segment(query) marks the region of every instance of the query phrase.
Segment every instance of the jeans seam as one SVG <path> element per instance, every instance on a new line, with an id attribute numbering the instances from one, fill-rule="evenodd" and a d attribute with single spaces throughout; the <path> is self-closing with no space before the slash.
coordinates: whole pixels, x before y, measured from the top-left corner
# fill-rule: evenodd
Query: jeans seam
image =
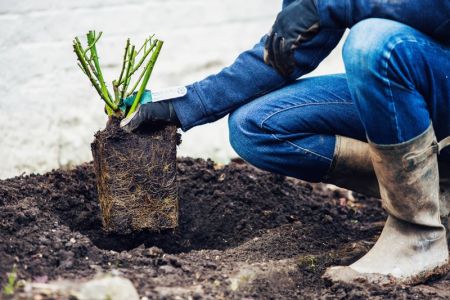
<path id="1" fill-rule="evenodd" d="M 306 106 L 315 105 L 322 105 L 337 104 L 352 105 L 355 103 L 346 101 L 340 102 L 335 101 L 333 102 L 313 103 L 305 103 L 284 108 L 271 113 L 261 121 L 260 126 L 261 129 L 264 129 L 264 123 L 269 119 L 279 113 L 287 111 L 291 109 L 293 109 Z"/>
<path id="2" fill-rule="evenodd" d="M 409 42 L 414 43 L 418 45 L 427 45 L 432 47 L 434 46 L 429 43 L 420 43 L 414 38 L 409 38 L 405 39 L 399 39 L 392 44 L 389 48 L 387 54 L 384 66 L 384 77 L 388 87 L 388 94 L 390 98 L 390 103 L 393 110 L 396 134 L 398 140 L 402 141 L 403 140 L 399 125 L 398 119 L 397 116 L 397 112 L 395 103 L 392 90 L 391 81 L 388 76 L 389 63 L 392 57 L 392 54 L 397 46 L 403 44 L 401 43 Z"/>
<path id="3" fill-rule="evenodd" d="M 295 148 L 299 149 L 303 151 L 316 156 L 329 162 L 332 162 L 332 159 L 326 157 L 315 152 L 299 146 L 287 140 L 285 140 L 278 138 L 275 134 L 271 134 L 275 139 L 281 142 L 284 142 L 290 145 Z"/>

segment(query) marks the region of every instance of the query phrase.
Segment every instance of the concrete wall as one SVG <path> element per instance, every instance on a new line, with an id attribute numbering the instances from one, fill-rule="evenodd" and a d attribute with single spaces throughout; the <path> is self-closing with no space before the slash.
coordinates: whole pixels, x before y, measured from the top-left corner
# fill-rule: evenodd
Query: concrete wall
<path id="1" fill-rule="evenodd" d="M 103 127 L 106 119 L 99 98 L 77 66 L 71 47 L 71 41 L 75 35 L 83 35 L 90 29 L 105 32 L 99 47 L 101 62 L 105 69 L 106 78 L 115 78 L 118 72 L 125 40 L 129 37 L 138 44 L 150 34 L 155 33 L 166 42 L 151 81 L 151 87 L 156 88 L 191 83 L 219 70 L 232 62 L 240 52 L 252 46 L 270 27 L 280 7 L 280 2 L 275 0 L 103 0 L 38 0 L 0 0 L 0 179 L 30 172 L 44 172 L 54 168 L 69 167 L 91 159 L 90 146 L 94 133 Z M 195 128 L 183 136 L 184 142 L 179 151 L 180 155 L 208 157 L 221 161 L 225 161 L 235 155 L 229 145 L 226 119 L 213 124 Z M 338 51 L 317 69 L 316 74 L 343 71 Z"/>

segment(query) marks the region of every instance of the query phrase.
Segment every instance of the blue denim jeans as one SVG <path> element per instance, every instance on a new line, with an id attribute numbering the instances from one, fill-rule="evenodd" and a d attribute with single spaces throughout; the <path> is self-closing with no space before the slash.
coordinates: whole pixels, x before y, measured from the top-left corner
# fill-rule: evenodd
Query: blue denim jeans
<path id="1" fill-rule="evenodd" d="M 450 49 L 443 46 L 429 37 L 410 27 L 397 22 L 381 19 L 368 19 L 353 26 L 342 51 L 347 74 L 324 76 L 299 80 L 251 101 L 232 112 L 229 118 L 230 141 L 237 153 L 250 163 L 262 169 L 313 182 L 321 181 L 327 173 L 333 158 L 335 142 L 335 135 L 341 135 L 365 141 L 367 139 L 377 144 L 397 144 L 411 139 L 421 134 L 432 122 L 439 141 L 450 135 Z M 450 160 L 450 154 L 448 149 L 441 154 L 441 159 Z"/>
<path id="2" fill-rule="evenodd" d="M 249 162 L 262 169 L 310 181 L 321 181 L 327 173 L 332 161 L 336 135 L 341 135 L 365 141 L 366 137 L 376 144 L 398 144 L 421 134 L 432 121 L 438 140 L 450 135 L 450 49 L 417 30 L 401 23 L 384 19 L 366 19 L 353 26 L 347 39 L 343 51 L 346 74 L 303 79 L 294 82 L 281 76 L 263 62 L 264 38 L 253 48 L 241 54 L 231 66 L 214 75 L 188 86 L 188 95 L 172 102 L 184 131 L 195 126 L 214 121 L 230 113 L 230 141 L 236 152 Z M 295 53 L 297 67 L 292 78 L 298 78 L 314 69 L 331 51 L 342 37 L 343 29 L 323 29 L 310 41 L 303 43 Z M 450 161 L 450 154 L 447 148 L 440 157 Z"/>

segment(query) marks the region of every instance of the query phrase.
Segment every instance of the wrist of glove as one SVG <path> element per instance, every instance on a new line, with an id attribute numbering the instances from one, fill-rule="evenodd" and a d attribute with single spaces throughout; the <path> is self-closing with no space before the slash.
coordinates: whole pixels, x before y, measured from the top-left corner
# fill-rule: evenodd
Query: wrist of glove
<path id="1" fill-rule="evenodd" d="M 149 132 L 155 129 L 155 127 L 163 125 L 175 125 L 180 128 L 180 122 L 176 114 L 171 101 L 169 100 L 165 100 L 167 101 L 153 102 L 141 104 L 138 108 L 133 114 L 126 118 L 121 121 L 120 125 L 122 129 L 130 133 L 133 132 Z"/>
<path id="2" fill-rule="evenodd" d="M 289 77 L 295 69 L 294 50 L 298 48 L 302 42 L 309 40 L 319 31 L 320 25 L 320 20 L 317 9 L 316 0 L 296 0 L 279 13 L 266 41 L 265 46 L 264 59 L 267 64 L 273 66 L 283 77 Z"/>

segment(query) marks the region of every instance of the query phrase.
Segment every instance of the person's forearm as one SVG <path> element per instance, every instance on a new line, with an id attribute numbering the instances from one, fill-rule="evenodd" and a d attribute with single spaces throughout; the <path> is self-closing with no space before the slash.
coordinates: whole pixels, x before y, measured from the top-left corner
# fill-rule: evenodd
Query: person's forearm
<path id="1" fill-rule="evenodd" d="M 384 18 L 400 22 L 415 28 L 429 35 L 446 42 L 450 42 L 450 1 L 446 0 L 397 0 L 393 1 L 381 0 L 317 0 L 318 12 L 320 16 L 320 24 L 321 28 L 350 28 L 357 23 L 365 19 L 372 18 Z"/>
<path id="2" fill-rule="evenodd" d="M 335 48 L 342 36 L 343 30 L 323 30 L 313 39 L 305 43 L 296 51 L 295 55 L 297 66 L 291 80 L 284 78 L 274 69 L 263 62 L 265 36 L 253 49 L 246 51 L 239 56 L 234 63 L 217 74 L 206 78 L 189 86 L 187 95 L 173 101 L 174 108 L 181 123 L 181 127 L 185 131 L 195 126 L 218 120 L 238 107 L 258 97 L 268 93 L 285 85 L 299 77 L 314 70 L 323 59 Z"/>

